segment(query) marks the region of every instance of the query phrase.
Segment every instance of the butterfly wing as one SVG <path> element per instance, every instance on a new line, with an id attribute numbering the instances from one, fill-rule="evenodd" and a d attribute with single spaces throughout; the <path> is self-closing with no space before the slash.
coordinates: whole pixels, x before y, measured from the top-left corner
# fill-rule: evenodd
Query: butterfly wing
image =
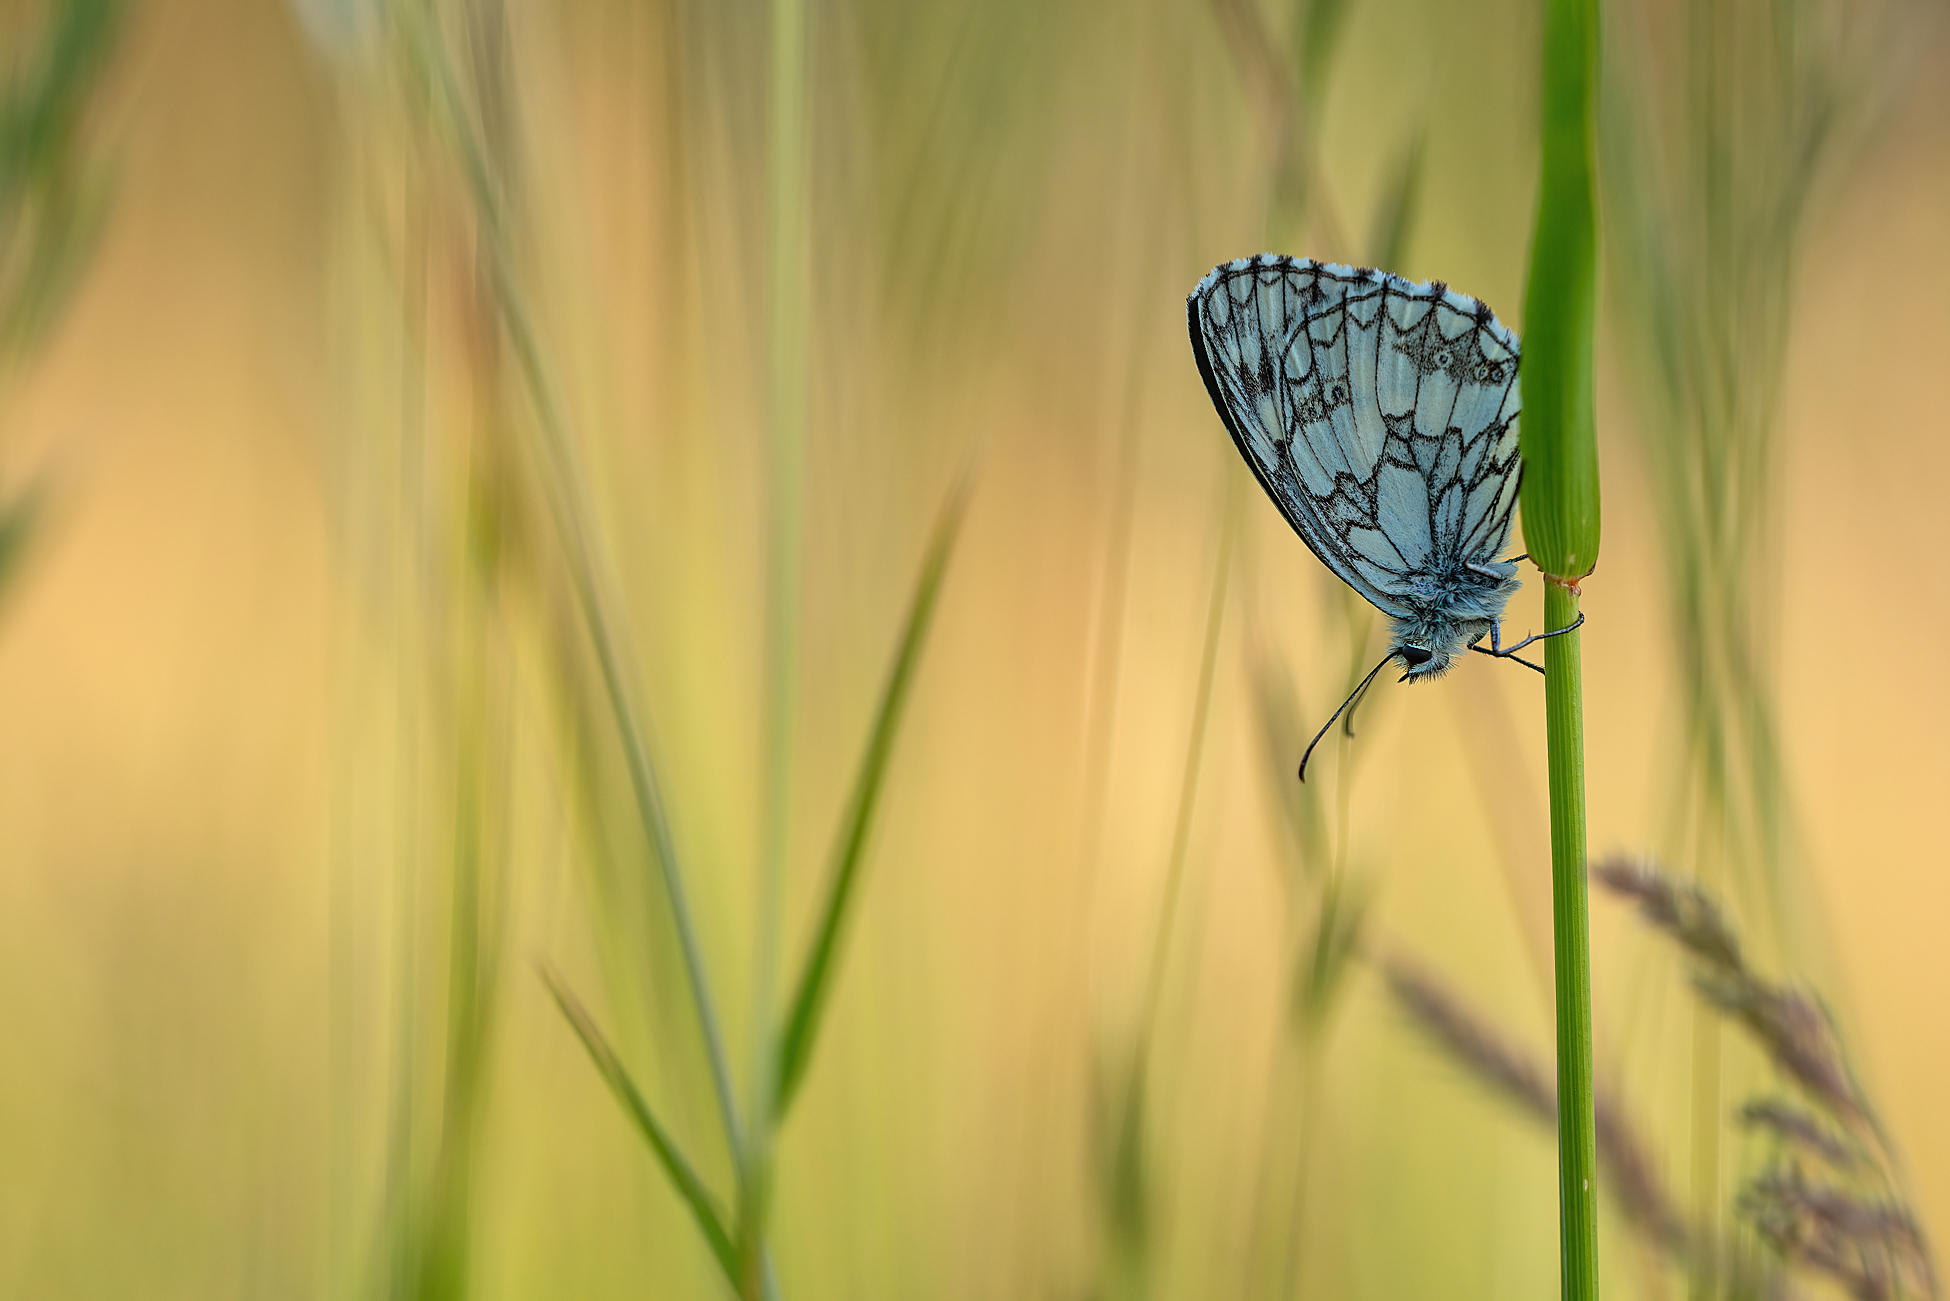
<path id="1" fill-rule="evenodd" d="M 1436 284 L 1418 284 L 1379 272 L 1261 254 L 1214 268 L 1187 300 L 1191 341 L 1207 390 L 1241 453 L 1294 529 L 1326 566 L 1382 611 L 1400 617 L 1418 605 L 1430 582 L 1495 559 L 1507 539 L 1518 481 L 1519 345 L 1481 303 Z"/>

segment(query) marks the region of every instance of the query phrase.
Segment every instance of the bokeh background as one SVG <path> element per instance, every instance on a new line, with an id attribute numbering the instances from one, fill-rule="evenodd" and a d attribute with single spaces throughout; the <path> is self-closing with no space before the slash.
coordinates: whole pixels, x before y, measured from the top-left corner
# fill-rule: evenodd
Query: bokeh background
<path id="1" fill-rule="evenodd" d="M 1538 6 L 1403 0 L 808 5 L 802 61 L 773 48 L 779 5 L 609 0 L 354 4 L 320 0 L 7 0 L 0 494 L 7 508 L 0 665 L 0 1294 L 51 1298 L 732 1296 L 707 1247 L 537 974 L 559 969 L 722 1202 L 735 1181 L 680 961 L 560 529 L 558 434 L 580 468 L 573 502 L 659 777 L 740 1096 L 764 1073 L 770 1025 L 810 942 L 838 826 L 936 517 L 961 481 L 969 504 L 896 738 L 804 1091 L 778 1131 L 767 1234 L 776 1296 L 805 1297 L 1548 1297 L 1557 1283 L 1552 1135 L 1418 1022 L 1380 973 L 1411 967 L 1539 1063 L 1551 1044 L 1541 684 L 1487 660 L 1428 688 L 1380 688 L 1303 791 L 1292 766 L 1383 631 L 1325 575 L 1243 473 L 1184 344 L 1183 295 L 1213 263 L 1271 246 L 1447 280 L 1518 320 L 1534 189 Z M 1584 638 L 1593 851 L 1643 854 L 1722 898 L 1757 970 L 1822 998 L 1888 1142 L 1873 1196 L 1950 1232 L 1950 688 L 1950 576 L 1937 561 L 1950 471 L 1950 32 L 1940 5 L 1799 0 L 1614 0 L 1606 10 L 1600 426 L 1607 526 Z M 1675 948 L 1600 892 L 1592 902 L 1598 1069 L 1695 1239 L 1730 1243 L 1712 1266 L 1665 1251 L 1608 1200 L 1601 1253 L 1614 1296 L 1842 1295 L 1814 1269 L 1781 1269 L 1735 1207 L 1750 1179 L 1792 1157 L 1734 1116 L 1746 1098 L 1796 1096 L 1739 1029 L 1700 1009 Z"/>

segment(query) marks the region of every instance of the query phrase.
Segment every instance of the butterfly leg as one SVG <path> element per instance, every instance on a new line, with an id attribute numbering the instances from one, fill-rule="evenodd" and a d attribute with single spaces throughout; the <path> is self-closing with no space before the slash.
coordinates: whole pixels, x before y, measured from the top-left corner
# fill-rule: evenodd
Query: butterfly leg
<path id="1" fill-rule="evenodd" d="M 1495 562 L 1488 566 L 1471 561 L 1465 563 L 1465 568 L 1478 575 L 1495 582 L 1505 581 L 1506 577 L 1496 566 L 1513 565 L 1528 559 L 1527 553 Z"/>
<path id="2" fill-rule="evenodd" d="M 1494 651 L 1479 645 L 1471 645 L 1471 650 L 1498 658 L 1508 659 L 1543 674 L 1545 670 L 1540 666 L 1510 652 L 1502 652 Z"/>
<path id="3" fill-rule="evenodd" d="M 1575 621 L 1570 625 L 1541 634 L 1529 635 L 1521 641 L 1508 648 L 1501 647 L 1499 641 L 1500 628 L 1498 621 L 1492 621 L 1490 636 L 1492 645 L 1489 653 L 1501 658 L 1513 657 L 1514 652 L 1534 642 L 1561 635 L 1577 629 L 1585 622 L 1585 613 L 1580 611 Z"/>

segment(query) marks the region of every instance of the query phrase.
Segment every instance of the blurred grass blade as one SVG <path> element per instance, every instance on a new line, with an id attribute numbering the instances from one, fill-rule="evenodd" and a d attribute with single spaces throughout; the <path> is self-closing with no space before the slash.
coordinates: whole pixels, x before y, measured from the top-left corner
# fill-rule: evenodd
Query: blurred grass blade
<path id="1" fill-rule="evenodd" d="M 1419 203 L 1427 129 L 1423 121 L 1402 149 L 1376 212 L 1370 243 L 1374 266 L 1400 273 L 1406 261 L 1407 249 Z"/>
<path id="2" fill-rule="evenodd" d="M 1153 1197 L 1145 1142 L 1147 1065 L 1142 1045 L 1109 1070 L 1100 1059 L 1098 1067 L 1101 1079 L 1094 1091 L 1097 1115 L 1094 1138 L 1098 1211 L 1110 1241 L 1109 1286 L 1099 1295 L 1142 1296 L 1150 1259 Z"/>
<path id="3" fill-rule="evenodd" d="M 542 962 L 537 969 L 560 1009 L 580 1039 L 600 1074 L 652 1149 L 666 1173 L 690 1209 L 727 1279 L 736 1284 L 736 1251 L 711 1194 L 665 1128 L 659 1122 L 592 1017 L 553 968 Z"/>
<path id="4" fill-rule="evenodd" d="M 781 1042 L 775 1115 L 785 1115 L 807 1067 L 830 984 L 838 942 L 854 892 L 892 748 L 935 609 L 945 571 L 964 516 L 971 484 L 966 470 L 942 507 L 919 575 L 898 650 L 883 689 L 874 724 L 858 770 L 833 861 L 827 897 L 814 943 L 797 985 Z"/>
<path id="5" fill-rule="evenodd" d="M 569 576 L 591 640 L 625 758 L 633 796 L 669 908 L 727 1142 L 742 1176 L 746 1143 L 708 973 L 646 733 L 624 671 L 623 637 L 610 613 L 612 584 L 598 561 L 588 522 L 596 516 L 566 411 L 541 348 L 516 272 L 500 187 L 483 138 L 431 17 L 407 11 L 401 30 L 413 74 L 422 76 L 435 113 L 452 128 L 484 241 L 494 303 L 535 412 L 542 447 L 544 495 L 562 545 Z"/>
<path id="6" fill-rule="evenodd" d="M 0 597 L 7 592 L 18 574 L 22 561 L 37 528 L 42 511 L 42 491 L 38 488 L 31 488 L 0 509 Z"/>
<path id="7" fill-rule="evenodd" d="M 1311 111 L 1312 99 L 1293 84 L 1301 72 L 1291 45 L 1281 46 L 1255 0 L 1210 0 L 1211 10 L 1233 60 L 1244 91 L 1259 118 L 1267 152 L 1268 188 L 1266 219 L 1267 242 L 1274 247 L 1293 241 L 1320 241 L 1316 248 L 1330 256 L 1340 255 L 1345 243 L 1321 173 L 1315 114 Z M 1331 44 L 1320 60 L 1320 75 L 1325 77 L 1325 56 L 1331 53 Z"/>
<path id="8" fill-rule="evenodd" d="M 64 0 L 54 5 L 37 55 L 18 66 L 8 85 L 0 89 L 0 353 L 20 354 L 44 334 L 93 249 L 106 211 L 105 188 L 94 176 L 80 143 L 83 123 L 120 34 L 124 9 L 122 0 Z"/>
<path id="9" fill-rule="evenodd" d="M 1369 901 L 1338 874 L 1329 877 L 1322 892 L 1313 937 L 1296 972 L 1293 1006 L 1309 1029 L 1317 1029 L 1326 1018 L 1352 958 L 1360 955 Z"/>
<path id="10" fill-rule="evenodd" d="M 1324 100 L 1334 57 L 1352 7 L 1352 0 L 1309 0 L 1304 6 L 1304 19 L 1293 24 L 1293 32 L 1300 44 L 1295 61 L 1300 71 L 1302 93 L 1307 97 L 1316 118 Z"/>

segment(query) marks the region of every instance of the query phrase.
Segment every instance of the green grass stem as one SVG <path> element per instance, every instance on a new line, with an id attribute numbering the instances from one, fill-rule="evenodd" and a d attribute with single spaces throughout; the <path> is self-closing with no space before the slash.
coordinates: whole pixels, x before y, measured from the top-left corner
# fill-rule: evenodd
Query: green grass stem
<path id="1" fill-rule="evenodd" d="M 1587 887 L 1580 632 L 1571 631 L 1546 642 L 1546 712 L 1552 847 L 1560 1187 L 1562 1293 L 1567 1301 L 1592 1301 L 1597 1297 L 1596 1186 L 1596 1146 Z M 1573 588 L 1553 582 L 1546 585 L 1546 627 L 1567 628 L 1578 616 L 1578 597 Z"/>
<path id="2" fill-rule="evenodd" d="M 1521 498 L 1524 538 L 1532 561 L 1545 573 L 1574 582 L 1594 569 L 1601 537 L 1594 407 L 1594 348 L 1597 306 L 1597 235 L 1595 201 L 1595 99 L 1599 21 L 1597 0 L 1547 0 L 1544 28 L 1541 175 L 1524 316 L 1522 452 L 1525 469 Z"/>
<path id="3" fill-rule="evenodd" d="M 728 1281 L 736 1285 L 737 1257 L 735 1247 L 714 1198 L 665 1127 L 656 1118 L 628 1072 L 587 1009 L 578 1000 L 558 972 L 544 963 L 537 968 L 561 1011 L 579 1037 L 596 1068 L 652 1150 L 669 1179 L 690 1210 Z"/>
<path id="4" fill-rule="evenodd" d="M 1599 31 L 1598 0 L 1546 0 L 1543 35 L 1539 198 L 1525 306 L 1522 518 L 1527 551 L 1544 576 L 1546 631 L 1570 628 L 1578 617 L 1578 580 L 1591 572 L 1599 555 L 1600 521 L 1593 383 L 1597 290 L 1597 233 L 1594 189 L 1595 113 Z M 1545 650 L 1547 749 L 1551 830 L 1559 1144 L 1561 1288 L 1565 1301 L 1594 1301 L 1598 1294 L 1596 1207 L 1596 1150 L 1589 957 L 1580 632 L 1551 637 Z"/>
<path id="5" fill-rule="evenodd" d="M 965 514 L 970 482 L 964 475 L 940 510 L 916 584 L 899 645 L 879 702 L 834 851 L 828 889 L 814 941 L 801 972 L 780 1039 L 777 1116 L 783 1119 L 803 1080 L 831 986 L 834 963 L 869 838 L 889 762 L 934 613 L 945 573 Z"/>

